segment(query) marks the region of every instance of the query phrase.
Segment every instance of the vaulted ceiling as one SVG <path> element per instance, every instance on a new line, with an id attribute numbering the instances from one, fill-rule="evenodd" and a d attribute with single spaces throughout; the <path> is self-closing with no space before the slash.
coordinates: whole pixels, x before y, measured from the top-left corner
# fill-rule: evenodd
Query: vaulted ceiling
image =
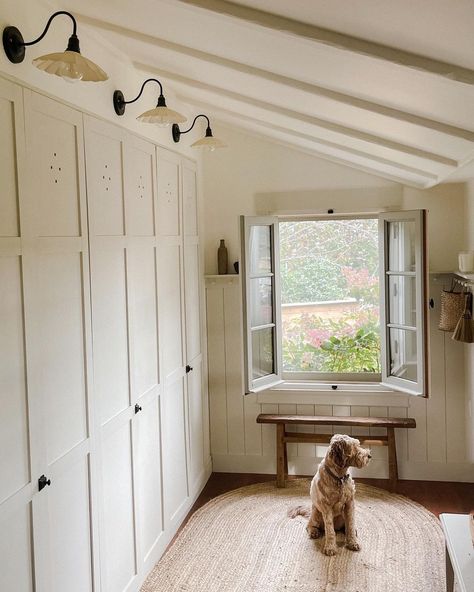
<path id="1" fill-rule="evenodd" d="M 474 5 L 472 0 L 330 0 L 241 0 L 237 2 L 218 0 L 82 0 L 79 5 L 69 2 L 69 6 L 84 24 L 100 31 L 101 36 L 130 57 L 136 67 L 146 74 L 155 75 L 171 86 L 179 98 L 210 117 L 313 153 L 408 185 L 430 187 L 444 180 L 458 180 L 474 176 L 474 45 L 471 40 L 474 29 Z"/>

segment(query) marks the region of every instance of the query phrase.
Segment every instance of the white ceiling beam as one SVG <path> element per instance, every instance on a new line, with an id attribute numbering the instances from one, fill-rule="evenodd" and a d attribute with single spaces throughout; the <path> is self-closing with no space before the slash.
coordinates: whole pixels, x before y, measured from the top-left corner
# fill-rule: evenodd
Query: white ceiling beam
<path id="1" fill-rule="evenodd" d="M 353 107 L 398 121 L 411 124 L 457 138 L 474 142 L 474 131 L 445 123 L 359 98 L 340 92 L 331 90 L 321 86 L 291 78 L 226 58 L 222 57 L 136 31 L 101 20 L 76 13 L 77 18 L 85 24 L 133 39 L 156 47 L 165 49 L 203 61 L 225 67 L 234 71 L 257 77 L 308 93 L 313 95 L 323 97 Z"/>
<path id="2" fill-rule="evenodd" d="M 342 50 L 360 54 L 373 58 L 390 62 L 402 66 L 422 71 L 444 77 L 454 81 L 474 85 L 474 71 L 460 66 L 440 61 L 427 57 L 362 39 L 284 17 L 224 0 L 180 0 L 182 3 L 210 11 L 214 13 L 270 29 L 287 33 L 322 44 L 331 46 Z"/>
<path id="3" fill-rule="evenodd" d="M 302 137 L 297 137 L 304 134 L 296 134 L 286 128 L 281 128 L 252 117 L 243 116 L 239 113 L 223 109 L 211 103 L 198 101 L 194 97 L 179 95 L 180 99 L 189 104 L 204 110 L 212 108 L 214 115 L 214 120 L 224 125 L 235 129 L 240 132 L 244 131 L 247 134 L 285 147 L 294 150 L 344 166 L 404 185 L 420 188 L 425 188 L 435 185 L 439 180 L 435 175 L 407 167 L 388 161 L 390 172 L 370 165 L 373 160 L 370 156 L 362 155 L 368 160 L 369 164 L 355 163 L 340 156 L 329 154 L 323 150 L 324 144 L 312 137 L 307 141 Z"/>
<path id="4" fill-rule="evenodd" d="M 362 141 L 375 147 L 381 147 L 428 161 L 454 169 L 459 165 L 457 161 L 438 154 L 396 142 L 371 134 L 286 108 L 238 93 L 197 80 L 174 73 L 151 67 L 146 64 L 134 63 L 135 67 L 186 86 L 208 91 L 220 96 L 225 97 L 280 115 L 348 137 Z M 341 144 L 339 148 L 349 149 Z M 366 156 L 372 156 L 368 152 Z"/>

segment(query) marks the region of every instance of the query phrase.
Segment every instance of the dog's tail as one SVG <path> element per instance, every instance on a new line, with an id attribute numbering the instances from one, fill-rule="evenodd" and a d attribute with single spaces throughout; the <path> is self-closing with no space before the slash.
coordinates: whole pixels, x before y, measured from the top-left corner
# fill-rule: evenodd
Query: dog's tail
<path id="1" fill-rule="evenodd" d="M 298 516 L 302 516 L 308 518 L 309 518 L 310 514 L 311 513 L 309 508 L 308 507 L 300 506 L 296 506 L 298 507 L 290 508 L 287 513 L 287 514 L 289 518 L 295 518 Z"/>

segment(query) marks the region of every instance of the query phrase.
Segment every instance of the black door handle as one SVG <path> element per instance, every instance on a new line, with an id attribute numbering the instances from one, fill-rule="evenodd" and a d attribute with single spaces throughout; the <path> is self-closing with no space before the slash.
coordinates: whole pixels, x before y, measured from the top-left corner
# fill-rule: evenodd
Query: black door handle
<path id="1" fill-rule="evenodd" d="M 186 373 L 188 373 L 192 371 L 193 369 L 190 365 L 186 365 Z"/>
<path id="2" fill-rule="evenodd" d="M 142 408 L 139 404 L 135 404 L 135 414 L 137 414 L 140 410 L 141 412 Z"/>
<path id="3" fill-rule="evenodd" d="M 40 491 L 46 487 L 51 485 L 51 480 L 46 478 L 47 477 L 43 474 L 38 480 L 38 490 Z"/>

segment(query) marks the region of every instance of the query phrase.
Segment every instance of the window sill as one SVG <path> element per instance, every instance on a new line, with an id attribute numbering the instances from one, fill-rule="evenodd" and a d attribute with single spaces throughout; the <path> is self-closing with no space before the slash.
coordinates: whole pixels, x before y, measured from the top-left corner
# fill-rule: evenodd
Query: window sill
<path id="1" fill-rule="evenodd" d="M 318 383 L 307 381 L 286 381 L 272 388 L 260 392 L 256 394 L 257 403 L 264 404 L 320 404 L 343 405 L 387 406 L 396 407 L 409 407 L 409 395 L 405 393 L 388 388 L 379 383 L 370 382 L 352 383 L 337 383 L 337 389 L 332 388 L 332 383 Z"/>

